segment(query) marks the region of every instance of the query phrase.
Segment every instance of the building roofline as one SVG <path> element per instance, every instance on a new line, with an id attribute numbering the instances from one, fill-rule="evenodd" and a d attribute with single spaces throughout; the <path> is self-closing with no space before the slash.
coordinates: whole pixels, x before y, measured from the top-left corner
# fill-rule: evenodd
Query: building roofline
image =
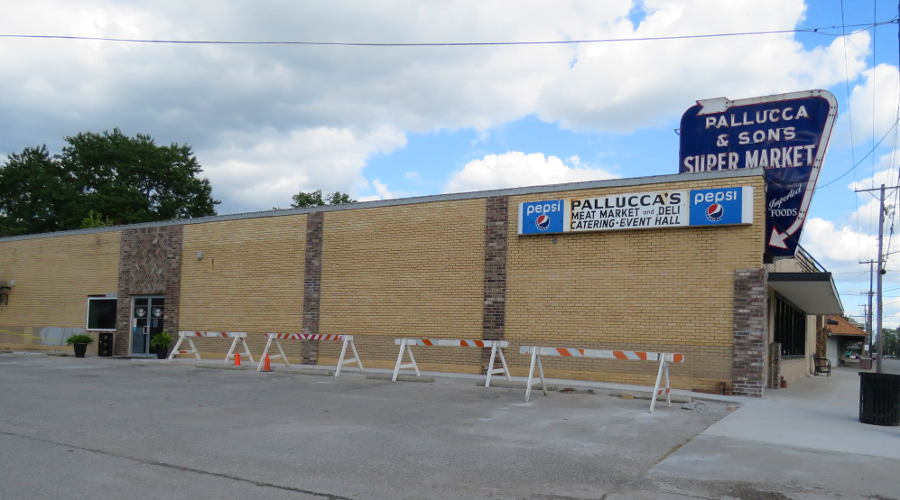
<path id="1" fill-rule="evenodd" d="M 282 209 L 192 218 L 73 230 L 2 237 L 0 242 L 73 235 L 92 234 L 142 228 L 160 227 L 259 218 L 286 216 L 323 212 L 364 209 L 407 205 L 432 202 L 469 200 L 497 196 L 515 196 L 563 191 L 569 191 L 602 188 L 624 187 L 681 182 L 700 181 L 716 179 L 755 177 L 764 175 L 764 168 L 674 174 L 554 184 L 423 196 L 302 208 Z"/>

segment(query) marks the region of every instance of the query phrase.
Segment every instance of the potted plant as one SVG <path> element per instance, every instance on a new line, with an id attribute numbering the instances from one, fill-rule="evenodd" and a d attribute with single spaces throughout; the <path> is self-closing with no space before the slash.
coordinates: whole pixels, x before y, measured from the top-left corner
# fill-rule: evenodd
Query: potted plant
<path id="1" fill-rule="evenodd" d="M 158 359 L 164 359 L 167 357 L 169 348 L 173 342 L 173 338 L 169 332 L 163 331 L 152 336 L 150 343 L 151 348 L 155 349 Z"/>
<path id="2" fill-rule="evenodd" d="M 81 358 L 85 357 L 85 353 L 87 348 L 87 345 L 93 342 L 93 338 L 88 335 L 84 334 L 77 334 L 69 336 L 66 340 L 67 345 L 73 345 L 75 354 L 75 356 Z"/>

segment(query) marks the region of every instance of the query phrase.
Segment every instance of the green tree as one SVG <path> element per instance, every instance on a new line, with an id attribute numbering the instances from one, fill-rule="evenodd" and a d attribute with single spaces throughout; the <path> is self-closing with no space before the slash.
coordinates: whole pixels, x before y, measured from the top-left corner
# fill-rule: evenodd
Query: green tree
<path id="1" fill-rule="evenodd" d="M 0 170 L 0 236 L 56 231 L 70 228 L 76 222 L 69 210 L 78 196 L 78 190 L 67 173 L 50 155 L 46 146 L 25 148 L 22 153 L 9 155 L 7 161 Z"/>
<path id="2" fill-rule="evenodd" d="M 0 169 L 0 229 L 3 235 L 23 234 L 108 225 L 124 224 L 214 215 L 217 201 L 212 198 L 209 180 L 199 178 L 202 168 L 188 145 L 158 146 L 150 136 L 141 134 L 131 137 L 116 129 L 102 134 L 83 132 L 66 139 L 66 145 L 60 154 L 51 156 L 45 146 L 27 148 L 20 154 L 12 154 Z"/>
<path id="3" fill-rule="evenodd" d="M 338 191 L 324 195 L 324 197 L 321 189 L 316 191 L 306 192 L 300 192 L 292 197 L 292 202 L 291 206 L 294 208 L 304 208 L 316 206 L 334 205 L 348 203 L 353 203 L 356 201 L 351 199 L 348 194 Z"/>
<path id="4" fill-rule="evenodd" d="M 892 329 L 884 328 L 883 330 L 884 338 L 884 350 L 886 355 L 892 355 L 896 356 L 900 355 L 900 332 L 896 329 Z"/>

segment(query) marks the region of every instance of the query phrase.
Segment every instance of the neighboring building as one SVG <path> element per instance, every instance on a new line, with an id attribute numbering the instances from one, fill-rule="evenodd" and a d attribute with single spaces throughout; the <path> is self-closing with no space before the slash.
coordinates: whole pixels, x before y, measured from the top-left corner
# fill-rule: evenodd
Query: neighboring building
<path id="1" fill-rule="evenodd" d="M 687 361 L 671 369 L 675 388 L 716 390 L 726 385 L 739 394 L 758 395 L 779 376 L 791 379 L 810 373 L 815 346 L 817 315 L 843 313 L 830 275 L 818 266 L 806 270 L 803 256 L 765 264 L 765 184 L 761 168 L 565 184 L 264 212 L 5 238 L 0 239 L 0 280 L 15 281 L 0 309 L 0 343 L 55 343 L 74 331 L 113 333 L 115 356 L 145 355 L 149 334 L 163 330 L 248 331 L 254 352 L 261 351 L 263 332 L 313 332 L 353 334 L 366 367 L 391 367 L 397 355 L 394 337 L 503 338 L 515 346 L 528 344 L 684 353 Z M 732 190 L 744 187 L 743 218 L 725 223 L 722 206 L 707 205 L 705 226 L 687 225 L 687 214 L 651 220 L 645 209 L 627 207 L 620 213 L 622 226 L 645 228 L 520 235 L 520 203 L 539 202 L 536 212 L 564 199 L 621 199 L 625 203 L 653 203 L 656 195 L 678 202 L 669 194 Z M 544 360 L 547 376 L 651 385 L 657 372 L 652 363 L 558 358 Z M 487 360 L 476 349 L 418 349 L 416 358 L 425 369 L 478 373 Z M 307 363 L 334 363 L 340 345 L 310 342 L 290 344 L 288 354 Z M 514 375 L 525 375 L 528 359 L 511 348 L 507 355 Z M 205 355 L 222 357 L 226 345 L 211 339 L 199 344 Z M 539 215 L 528 223 L 542 232 L 549 222 Z M 598 229 L 604 224 L 580 219 L 584 226 Z"/>
<path id="2" fill-rule="evenodd" d="M 777 388 L 781 380 L 790 383 L 814 372 L 814 359 L 819 349 L 817 343 L 823 331 L 826 314 L 842 314 L 843 310 L 830 273 L 808 253 L 802 247 L 798 247 L 795 257 L 791 259 L 781 259 L 772 264 L 767 264 L 769 285 L 769 335 L 770 349 L 769 353 L 768 388 Z"/>
<path id="3" fill-rule="evenodd" d="M 842 316 L 836 315 L 828 315 L 825 319 L 825 355 L 831 362 L 832 366 L 844 365 L 848 360 L 859 361 L 859 357 L 863 351 L 863 345 L 867 337 L 866 332 Z"/>

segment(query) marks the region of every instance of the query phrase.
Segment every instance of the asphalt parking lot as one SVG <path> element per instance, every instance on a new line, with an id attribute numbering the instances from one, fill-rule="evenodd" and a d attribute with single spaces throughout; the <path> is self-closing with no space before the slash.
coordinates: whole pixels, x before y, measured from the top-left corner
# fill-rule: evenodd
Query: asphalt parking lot
<path id="1" fill-rule="evenodd" d="M 681 479 L 676 473 L 651 473 L 708 427 L 731 413 L 724 402 L 702 402 L 690 410 L 662 405 L 650 416 L 647 400 L 610 397 L 606 391 L 536 394 L 525 404 L 522 389 L 477 387 L 475 379 L 438 378 L 432 383 L 390 382 L 347 373 L 338 378 L 287 373 L 258 374 L 249 370 L 202 369 L 186 363 L 0 354 L 0 463 L 5 477 L 0 483 L 0 499 L 111 498 L 386 498 L 520 498 L 543 499 L 590 498 L 788 498 L 749 471 L 746 477 Z"/>

